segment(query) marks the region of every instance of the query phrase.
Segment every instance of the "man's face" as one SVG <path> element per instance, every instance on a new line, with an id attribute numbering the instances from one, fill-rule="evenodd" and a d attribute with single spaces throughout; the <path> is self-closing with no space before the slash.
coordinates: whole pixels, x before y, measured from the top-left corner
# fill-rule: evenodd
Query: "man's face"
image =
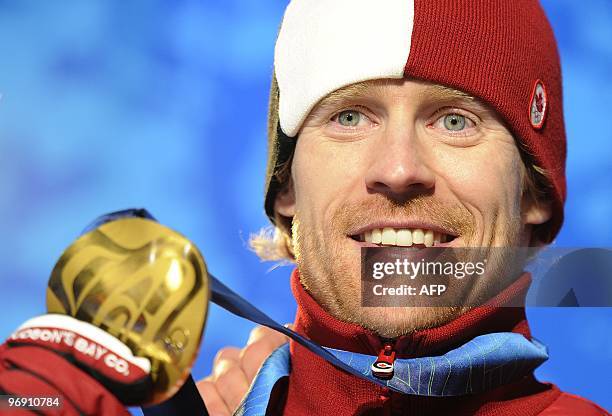
<path id="1" fill-rule="evenodd" d="M 293 217 L 294 249 L 303 284 L 321 305 L 341 320 L 357 323 L 384 336 L 397 336 L 422 328 L 443 324 L 463 312 L 464 308 L 365 308 L 360 306 L 360 248 L 374 245 L 403 245 L 465 247 L 528 246 L 530 236 L 529 225 L 545 222 L 549 214 L 523 198 L 524 168 L 514 139 L 494 111 L 473 98 L 448 88 L 408 80 L 380 80 L 351 86 L 330 95 L 316 106 L 305 121 L 298 137 L 292 167 L 292 185 L 277 197 L 276 208 L 283 215 Z M 489 273 L 501 276 L 504 265 L 499 261 L 489 265 Z M 474 286 L 473 291 L 485 290 Z"/>

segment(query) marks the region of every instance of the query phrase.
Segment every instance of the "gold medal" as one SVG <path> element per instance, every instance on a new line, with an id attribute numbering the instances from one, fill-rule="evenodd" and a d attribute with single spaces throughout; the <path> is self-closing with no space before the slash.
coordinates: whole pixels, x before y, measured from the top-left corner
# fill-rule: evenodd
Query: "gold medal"
<path id="1" fill-rule="evenodd" d="M 152 220 L 135 217 L 126 217 L 106 223 L 80 237 L 65 251 L 52 271 L 47 291 L 47 308 L 50 313 L 66 314 L 100 327 L 126 344 L 135 355 L 148 358 L 151 362 L 151 374 L 154 385 L 152 394 L 146 405 L 157 404 L 171 397 L 181 386 L 188 376 L 200 346 L 210 296 L 208 274 L 204 260 L 198 249 L 182 235 Z"/>

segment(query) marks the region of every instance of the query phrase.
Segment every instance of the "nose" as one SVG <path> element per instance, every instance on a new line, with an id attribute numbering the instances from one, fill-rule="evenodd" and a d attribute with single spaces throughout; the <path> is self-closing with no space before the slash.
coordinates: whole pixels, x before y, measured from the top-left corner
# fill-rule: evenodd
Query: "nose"
<path id="1" fill-rule="evenodd" d="M 389 125 L 373 145 L 369 167 L 366 174 L 366 185 L 369 192 L 380 193 L 394 200 L 404 201 L 418 194 L 425 194 L 432 193 L 435 185 L 435 174 L 430 167 L 432 155 L 431 151 L 424 146 L 428 144 L 420 140 L 414 126 L 404 124 Z"/>

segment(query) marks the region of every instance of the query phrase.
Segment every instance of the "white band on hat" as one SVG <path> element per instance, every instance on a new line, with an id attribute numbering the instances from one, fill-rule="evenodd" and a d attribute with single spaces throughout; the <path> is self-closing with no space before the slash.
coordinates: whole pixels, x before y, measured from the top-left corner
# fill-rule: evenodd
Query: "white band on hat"
<path id="1" fill-rule="evenodd" d="M 281 127 L 284 133 L 291 137 L 297 134 L 303 121 L 318 101 L 335 90 L 354 83 L 373 79 L 388 78 L 402 78 L 409 54 L 414 20 L 414 0 L 383 0 L 376 2 L 365 0 L 293 0 L 286 10 L 275 48 L 275 73 L 279 88 L 279 115 Z"/>

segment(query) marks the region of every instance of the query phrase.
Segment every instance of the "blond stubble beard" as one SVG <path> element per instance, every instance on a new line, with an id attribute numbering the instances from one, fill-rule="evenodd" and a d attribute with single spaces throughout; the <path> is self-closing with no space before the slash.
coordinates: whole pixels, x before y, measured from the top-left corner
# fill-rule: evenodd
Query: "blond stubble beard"
<path id="1" fill-rule="evenodd" d="M 468 242 L 475 232 L 475 223 L 473 217 L 464 207 L 456 205 L 450 206 L 443 204 L 429 196 L 415 198 L 400 204 L 383 197 L 371 199 L 358 203 L 341 205 L 334 213 L 328 230 L 304 226 L 299 209 L 293 218 L 292 229 L 293 248 L 300 275 L 302 285 L 326 311 L 339 320 L 356 324 L 386 338 L 395 338 L 416 331 L 440 326 L 451 321 L 467 311 L 468 307 L 361 307 L 360 259 L 349 259 L 341 242 L 346 242 L 346 231 L 366 223 L 373 218 L 397 218 L 413 216 L 419 218 L 426 218 L 435 223 L 442 224 Z M 506 240 L 510 241 L 515 237 L 515 233 L 511 232 Z"/>

